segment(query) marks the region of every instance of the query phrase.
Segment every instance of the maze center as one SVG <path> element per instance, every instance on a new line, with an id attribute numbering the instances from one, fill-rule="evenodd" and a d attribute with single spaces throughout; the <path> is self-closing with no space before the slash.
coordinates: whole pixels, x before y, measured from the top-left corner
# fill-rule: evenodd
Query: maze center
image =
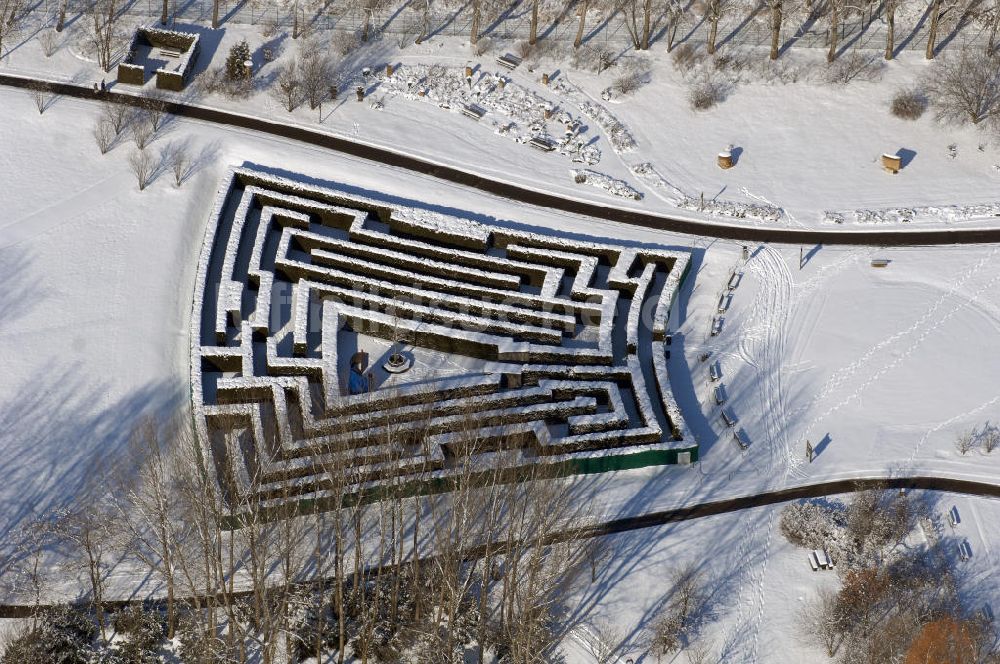
<path id="1" fill-rule="evenodd" d="M 671 311 L 689 263 L 685 252 L 591 242 L 493 226 L 381 202 L 245 168 L 233 169 L 220 191 L 201 255 L 192 321 L 192 392 L 199 440 L 230 500 L 250 497 L 281 503 L 398 481 L 435 483 L 472 467 L 544 468 L 563 475 L 696 461 L 697 445 L 688 434 L 671 392 L 667 365 Z"/>

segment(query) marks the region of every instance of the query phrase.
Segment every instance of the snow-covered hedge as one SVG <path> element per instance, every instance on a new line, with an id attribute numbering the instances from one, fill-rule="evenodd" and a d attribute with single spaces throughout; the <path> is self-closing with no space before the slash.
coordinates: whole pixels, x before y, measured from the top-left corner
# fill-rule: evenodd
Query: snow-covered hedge
<path id="1" fill-rule="evenodd" d="M 670 393 L 662 339 L 687 257 L 678 252 L 633 248 L 490 226 L 429 211 L 389 207 L 377 201 L 249 169 L 235 169 L 216 203 L 217 224 L 206 231 L 192 327 L 192 389 L 199 435 L 212 459 L 233 466 L 234 477 L 245 477 L 247 464 L 257 464 L 269 474 L 268 491 L 317 494 L 308 476 L 327 452 L 322 439 L 349 431 L 358 436 L 356 462 L 361 485 L 375 480 L 388 452 L 379 441 L 392 431 L 425 432 L 432 447 L 446 444 L 472 415 L 478 423 L 477 435 L 500 436 L 500 422 L 532 453 L 524 462 L 553 464 L 574 473 L 675 462 L 680 451 L 696 452 Z M 427 349 L 425 363 L 441 352 L 481 359 L 454 378 L 417 376 L 361 395 L 347 395 L 340 382 L 338 346 L 351 331 Z M 399 462 L 398 473 L 414 472 L 426 481 L 451 473 L 439 448 L 428 456 L 409 449 Z M 210 430 L 243 421 L 244 448 L 211 450 Z M 640 347 L 649 338 L 640 334 L 644 306 L 656 296 L 652 341 L 648 352 Z M 647 383 L 642 363 L 653 357 L 655 382 Z M 271 413 L 280 420 L 273 436 L 261 422 Z M 254 448 L 257 459 L 228 458 Z M 616 345 L 625 342 L 629 356 L 616 356 Z M 275 287 L 290 282 L 291 298 Z"/>

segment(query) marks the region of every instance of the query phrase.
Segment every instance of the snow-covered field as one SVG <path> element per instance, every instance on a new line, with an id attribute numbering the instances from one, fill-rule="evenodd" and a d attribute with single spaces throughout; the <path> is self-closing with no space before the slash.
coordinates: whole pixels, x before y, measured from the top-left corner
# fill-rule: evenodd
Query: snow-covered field
<path id="1" fill-rule="evenodd" d="M 493 60 L 514 45 L 498 41 L 490 52 L 477 57 L 459 37 L 439 37 L 404 49 L 389 39 L 376 41 L 342 59 L 339 68 L 339 99 L 313 111 L 305 103 L 289 114 L 274 95 L 260 90 L 248 100 L 230 100 L 218 95 L 198 96 L 198 103 L 255 114 L 328 131 L 521 184 L 577 197 L 683 215 L 791 227 L 837 228 L 938 224 L 995 225 L 1000 206 L 1000 154 L 994 136 L 972 128 L 941 125 L 929 110 L 917 121 L 899 120 L 888 112 L 895 91 L 915 85 L 932 65 L 914 51 L 904 51 L 871 81 L 857 79 L 846 85 L 826 83 L 826 68 L 818 48 L 789 52 L 775 67 L 765 66 L 765 53 L 723 48 L 731 68 L 717 73 L 707 60 L 690 71 L 679 70 L 660 46 L 640 57 L 624 54 L 617 65 L 599 75 L 573 67 L 565 45 L 530 68 L 527 63 L 508 73 Z M 263 38 L 257 26 L 232 24 L 214 33 L 201 28 L 204 54 L 197 70 L 220 65 L 231 45 L 246 37 L 253 52 L 260 87 L 274 80 L 279 68 L 300 52 L 300 44 L 282 35 Z M 45 59 L 37 39 L 28 39 L 4 58 L 4 70 L 88 84 L 109 77 L 81 56 L 71 29 L 54 55 Z M 719 106 L 699 113 L 688 107 L 689 83 L 708 76 L 729 90 Z M 591 171 L 638 191 L 642 201 L 608 193 L 597 176 L 575 184 L 571 169 L 584 148 Z M 562 140 L 566 120 L 579 122 L 571 145 L 546 155 L 522 142 L 534 134 Z M 606 101 L 600 95 L 626 70 L 640 71 L 645 82 L 636 92 Z M 877 163 L 882 153 L 903 155 L 903 171 L 893 177 Z M 716 153 L 731 148 L 737 165 L 726 172 L 716 166 Z M 461 104 L 472 102 L 488 111 L 481 121 L 460 114 Z M 444 66 L 447 76 L 435 82 L 425 80 L 430 65 Z M 369 92 L 365 103 L 355 101 L 353 90 L 360 83 Z M 275 62 L 265 63 L 261 54 L 265 43 L 275 54 Z M 472 86 L 465 86 L 464 67 L 473 68 Z M 391 81 L 385 81 L 384 64 L 396 67 Z M 505 90 L 497 90 L 498 75 L 510 81 Z M 542 73 L 550 74 L 549 86 L 541 85 Z M 548 121 L 542 117 L 545 108 L 553 111 Z"/>
<path id="2" fill-rule="evenodd" d="M 165 414 L 188 404 L 190 307 L 197 259 L 219 180 L 229 167 L 246 163 L 314 178 L 366 196 L 505 226 L 693 251 L 693 269 L 677 308 L 670 366 L 674 393 L 702 450 L 702 463 L 689 468 L 652 468 L 587 478 L 595 520 L 822 480 L 895 473 L 937 474 L 994 481 L 1000 468 L 1000 452 L 959 454 L 953 443 L 958 432 L 1000 419 L 1000 293 L 1000 247 L 990 246 L 898 248 L 751 246 L 745 262 L 740 244 L 666 234 L 542 210 L 466 191 L 418 174 L 400 172 L 285 141 L 188 121 L 172 120 L 151 145 L 154 153 L 184 142 L 199 166 L 179 190 L 165 171 L 140 193 L 126 160 L 133 147 L 127 138 L 102 157 L 91 135 L 99 108 L 87 102 L 56 98 L 41 116 L 27 94 L 2 88 L 0 95 L 0 341 L 0 449 L 4 460 L 0 538 L 30 516 L 70 502 L 89 477 L 91 464 L 115 463 L 133 423 L 144 413 Z M 381 110 L 346 97 L 324 110 L 323 129 L 568 196 L 670 213 L 681 198 L 742 202 L 780 209 L 779 226 L 835 228 L 827 212 L 843 213 L 845 229 L 870 216 L 854 210 L 919 209 L 914 223 L 996 224 L 996 219 L 935 221 L 930 207 L 993 205 L 1000 201 L 997 147 L 973 130 L 940 127 L 928 115 L 913 124 L 892 118 L 886 108 L 893 91 L 917 78 L 926 65 L 909 53 L 890 65 L 881 84 L 740 84 L 718 108 L 696 115 L 687 106 L 685 86 L 663 53 L 653 53 L 653 80 L 620 104 L 599 99 L 610 79 L 563 68 L 547 89 L 524 67 L 512 73 L 512 81 L 582 120 L 602 159 L 590 168 L 644 192 L 642 201 L 627 201 L 572 182 L 570 155 L 538 152 L 496 131 L 488 115 L 478 122 L 407 94 L 372 94 Z M 589 621 L 611 620 L 628 633 L 641 626 L 664 593 L 657 591 L 679 561 L 701 560 L 718 583 L 719 619 L 709 634 L 726 661 L 801 662 L 819 657 L 793 640 L 796 607 L 828 577 L 817 576 L 777 532 L 777 507 L 615 536 L 615 556 L 600 581 L 578 599 Z M 961 526 L 975 553 L 968 563 L 984 584 L 992 580 L 1000 502 L 949 497 L 968 517 Z M 47 60 L 31 40 L 4 57 L 4 70 L 88 82 L 101 76 L 66 47 Z M 405 68 L 437 62 L 458 68 L 469 62 L 493 71 L 492 58 L 470 59 L 456 39 L 402 49 L 383 41 L 370 48 L 372 62 L 395 61 Z M 245 103 L 208 97 L 198 103 L 245 110 L 316 127 L 317 112 L 302 108 L 290 115 L 264 93 Z M 581 110 L 582 102 L 599 103 L 629 129 L 637 148 L 618 153 L 597 117 Z M 708 367 L 717 363 L 731 411 L 751 446 L 741 453 L 715 402 Z M 915 153 L 899 176 L 886 175 L 875 162 L 879 154 L 902 148 Z M 742 148 L 735 169 L 720 171 L 714 155 L 729 145 Z M 216 58 L 243 34 L 261 40 L 248 26 L 226 28 Z M 716 311 L 733 270 L 742 275 L 724 314 Z M 581 647 L 569 645 L 569 664 L 593 662 Z M 812 464 L 804 460 L 807 439 L 818 452 Z M 724 316 L 719 335 L 709 335 L 714 316 Z M 885 268 L 871 267 L 872 259 L 890 260 Z"/>

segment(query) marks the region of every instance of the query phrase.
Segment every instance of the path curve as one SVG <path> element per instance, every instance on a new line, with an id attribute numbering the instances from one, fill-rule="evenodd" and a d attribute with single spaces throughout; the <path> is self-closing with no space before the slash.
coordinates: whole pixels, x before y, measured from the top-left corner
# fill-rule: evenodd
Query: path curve
<path id="1" fill-rule="evenodd" d="M 750 227 L 673 217 L 578 200 L 493 179 L 384 148 L 366 144 L 299 126 L 288 125 L 260 118 L 177 101 L 160 100 L 119 92 L 95 92 L 92 88 L 76 84 L 0 74 L 0 85 L 24 89 L 38 89 L 50 93 L 88 100 L 108 100 L 133 106 L 152 105 L 176 116 L 269 134 L 394 167 L 415 172 L 523 203 L 620 223 L 676 233 L 742 241 L 806 244 L 888 246 L 944 245 L 1000 243 L 1000 228 L 946 228 L 919 230 L 887 230 L 853 231 Z"/>
<path id="2" fill-rule="evenodd" d="M 873 489 L 931 490 L 955 493 L 969 496 L 1000 498 L 1000 484 L 955 478 L 927 476 L 907 477 L 876 477 L 836 480 L 792 487 L 754 495 L 731 498 L 622 518 L 554 533 L 543 538 L 546 543 L 556 543 L 621 533 L 760 507 L 801 499 L 818 498 Z M 12 605 L 0 605 L 0 618 L 29 618 L 38 608 L 46 608 L 50 605 Z M 166 599 L 159 598 L 150 600 L 109 600 L 104 602 L 105 609 L 116 610 L 131 604 L 141 604 L 145 606 L 166 606 Z M 481 556 L 481 546 L 466 551 L 465 558 L 471 560 Z M 234 597 L 249 596 L 253 591 L 238 591 L 230 595 Z M 203 603 L 207 601 L 221 601 L 221 596 L 207 599 L 203 596 L 196 598 Z M 177 603 L 193 602 L 193 597 L 178 597 Z"/>

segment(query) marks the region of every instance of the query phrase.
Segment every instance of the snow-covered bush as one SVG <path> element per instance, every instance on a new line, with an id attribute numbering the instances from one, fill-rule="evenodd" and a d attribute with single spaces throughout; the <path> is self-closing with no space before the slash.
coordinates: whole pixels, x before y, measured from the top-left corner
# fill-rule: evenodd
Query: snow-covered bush
<path id="1" fill-rule="evenodd" d="M 725 99 L 727 87 L 725 83 L 710 75 L 706 75 L 691 83 L 688 92 L 688 98 L 691 108 L 695 110 L 706 110 L 713 107 Z"/>
<path id="2" fill-rule="evenodd" d="M 573 51 L 571 59 L 571 66 L 576 69 L 587 71 L 591 71 L 599 74 L 611 67 L 614 63 L 614 53 L 609 49 L 603 46 L 597 46 L 583 45 Z"/>
<path id="3" fill-rule="evenodd" d="M 57 606 L 42 612 L 34 629 L 29 627 L 13 638 L 8 645 L 1 661 L 5 664 L 38 664 L 44 662 L 56 662 L 60 664 L 87 664 L 90 660 L 92 643 L 97 633 L 97 629 L 91 617 L 69 606 Z"/>
<path id="4" fill-rule="evenodd" d="M 843 527 L 843 512 L 834 509 L 831 505 L 812 502 L 799 502 L 786 506 L 782 511 L 780 519 L 780 528 L 782 533 L 788 541 L 797 546 L 813 549 L 818 548 L 826 548 L 831 540 L 835 539 L 838 530 Z"/>
<path id="5" fill-rule="evenodd" d="M 686 43 L 677 47 L 673 52 L 671 56 L 674 64 L 677 69 L 681 71 L 689 71 L 701 62 L 703 57 L 693 45 Z"/>
<path id="6" fill-rule="evenodd" d="M 997 124 L 1000 119 L 1000 56 L 984 56 L 979 50 L 965 47 L 957 54 L 951 54 L 939 59 L 926 78 L 925 87 L 934 106 L 938 120 L 957 123 Z"/>
<path id="7" fill-rule="evenodd" d="M 160 615 L 154 612 L 144 611 L 139 605 L 131 605 L 113 616 L 114 629 L 123 637 L 113 642 L 112 652 L 120 661 L 138 664 L 154 664 L 160 661 L 157 652 L 164 635 L 164 630 Z"/>
<path id="8" fill-rule="evenodd" d="M 341 56 L 346 56 L 360 47 L 361 43 L 359 36 L 355 31 L 341 30 L 335 30 L 330 42 L 330 47 L 333 52 Z"/>
<path id="9" fill-rule="evenodd" d="M 898 91 L 894 96 L 891 103 L 891 111 L 892 115 L 900 119 L 913 120 L 919 119 L 923 114 L 927 107 L 928 103 L 926 96 L 916 89 L 904 89 Z"/>
<path id="10" fill-rule="evenodd" d="M 471 50 L 474 56 L 481 57 L 492 51 L 493 47 L 493 43 L 491 38 L 483 36 L 476 40 L 476 43 L 471 45 Z"/>
<path id="11" fill-rule="evenodd" d="M 835 84 L 847 84 L 857 80 L 864 81 L 878 81 L 886 67 L 885 61 L 878 54 L 855 49 L 846 57 L 840 58 L 828 66 L 826 73 L 827 82 Z"/>

